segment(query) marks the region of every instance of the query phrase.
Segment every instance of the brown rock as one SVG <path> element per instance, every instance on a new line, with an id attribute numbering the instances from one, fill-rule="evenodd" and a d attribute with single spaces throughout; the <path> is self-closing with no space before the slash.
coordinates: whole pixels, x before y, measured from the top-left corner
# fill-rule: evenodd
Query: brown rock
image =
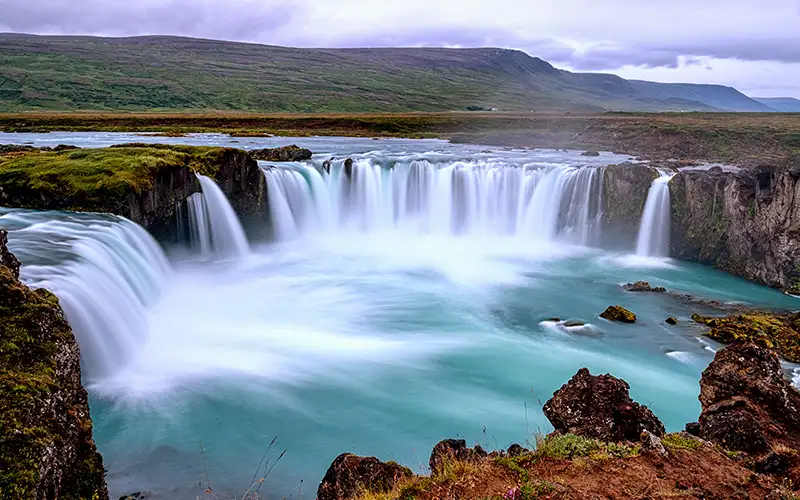
<path id="1" fill-rule="evenodd" d="M 610 306 L 599 316 L 610 321 L 628 323 L 634 323 L 636 320 L 636 315 L 632 312 L 619 305 L 614 306 Z"/>
<path id="2" fill-rule="evenodd" d="M 392 490 L 398 482 L 413 475 L 410 469 L 393 462 L 385 463 L 374 457 L 362 457 L 347 453 L 340 455 L 335 459 L 326 473 L 317 491 L 317 500 L 344 500 L 354 498 L 364 490 L 375 493 L 384 493 Z"/>
<path id="3" fill-rule="evenodd" d="M 590 150 L 582 153 L 581 156 L 588 157 L 599 157 L 600 155 L 600 153 L 596 151 L 592 150 Z"/>
<path id="4" fill-rule="evenodd" d="M 461 439 L 447 439 L 438 443 L 433 449 L 430 457 L 429 464 L 432 473 L 439 472 L 446 463 L 453 460 L 466 461 L 473 461 L 487 456 L 487 454 L 478 444 L 474 449 L 468 447 L 465 440 Z"/>
<path id="5" fill-rule="evenodd" d="M 638 281 L 635 283 L 629 283 L 625 286 L 627 290 L 633 292 L 644 292 L 665 293 L 666 289 L 663 287 L 651 287 L 650 282 L 642 281 Z"/>
<path id="6" fill-rule="evenodd" d="M 800 395 L 784 377 L 778 356 L 774 352 L 751 343 L 734 343 L 717 353 L 714 360 L 702 374 L 700 398 L 702 409 L 699 421 L 701 437 L 719 444 L 727 449 L 752 453 L 766 452 L 778 445 L 800 450 Z"/>
<path id="7" fill-rule="evenodd" d="M 640 434 L 640 440 L 642 449 L 663 457 L 667 456 L 667 452 L 660 438 L 649 431 L 645 430 Z"/>
<path id="8" fill-rule="evenodd" d="M 259 149 L 249 151 L 250 156 L 255 160 L 282 162 L 303 161 L 311 159 L 312 153 L 310 150 L 293 145 L 283 147 Z"/>
<path id="9" fill-rule="evenodd" d="M 14 278 L 18 279 L 19 277 L 20 261 L 7 249 L 8 234 L 5 229 L 0 229 L 0 265 L 5 266 L 9 268 Z"/>
<path id="10" fill-rule="evenodd" d="M 673 317 L 670 317 L 666 319 L 665 322 L 670 325 L 676 325 L 678 324 L 678 320 L 677 319 Z"/>
<path id="11" fill-rule="evenodd" d="M 625 381 L 609 375 L 592 376 L 587 368 L 582 368 L 568 383 L 561 387 L 543 407 L 544 414 L 552 424 L 557 432 L 574 434 L 609 442 L 638 441 L 645 430 L 657 436 L 662 436 L 665 431 L 663 424 L 648 408 L 633 401 L 629 396 L 629 386 Z"/>

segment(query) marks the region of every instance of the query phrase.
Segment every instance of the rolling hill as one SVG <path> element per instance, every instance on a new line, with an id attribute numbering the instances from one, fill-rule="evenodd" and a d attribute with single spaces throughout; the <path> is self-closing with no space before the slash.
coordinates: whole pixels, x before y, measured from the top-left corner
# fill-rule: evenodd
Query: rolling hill
<path id="1" fill-rule="evenodd" d="M 496 109 L 506 111 L 770 111 L 767 107 L 728 87 L 627 81 L 615 75 L 573 73 L 557 69 L 547 62 L 515 50 L 491 48 L 465 49 L 433 48 L 307 49 L 165 36 L 113 38 L 0 34 L 0 111 L 53 110 L 229 110 L 263 112 L 341 112 L 446 111 L 472 109 Z"/>

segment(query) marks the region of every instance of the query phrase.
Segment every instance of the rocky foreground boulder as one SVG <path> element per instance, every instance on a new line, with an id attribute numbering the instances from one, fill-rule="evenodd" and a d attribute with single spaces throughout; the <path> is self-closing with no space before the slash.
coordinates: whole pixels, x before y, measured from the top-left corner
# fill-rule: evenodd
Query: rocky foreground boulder
<path id="1" fill-rule="evenodd" d="M 429 462 L 430 469 L 433 474 L 441 472 L 446 464 L 455 460 L 462 461 L 477 461 L 489 455 L 480 445 L 476 445 L 475 448 L 468 447 L 466 441 L 462 439 L 447 439 L 440 442 L 433 448 Z"/>
<path id="2" fill-rule="evenodd" d="M 413 475 L 410 469 L 393 462 L 385 463 L 374 457 L 360 457 L 349 453 L 345 453 L 338 456 L 331 465 L 318 488 L 317 495 L 317 500 L 339 500 L 353 498 L 362 491 L 369 491 L 375 493 L 384 493 L 392 490 L 398 482 Z"/>
<path id="3" fill-rule="evenodd" d="M 749 343 L 735 343 L 717 353 L 714 360 L 702 374 L 700 398 L 702 409 L 699 421 L 701 437 L 719 444 L 729 450 L 742 451 L 752 454 L 766 453 L 777 448 L 800 449 L 800 395 L 785 378 L 778 356 L 771 350 Z"/>
<path id="4" fill-rule="evenodd" d="M 0 345 L 0 499 L 52 499 L 65 498 L 101 500 L 108 499 L 102 458 L 95 448 L 86 390 L 81 386 L 80 358 L 77 344 L 55 296 L 43 289 L 31 290 L 18 280 L 19 263 L 6 247 L 7 233 L 0 228 Z"/>
<path id="5" fill-rule="evenodd" d="M 633 401 L 629 395 L 629 386 L 625 381 L 607 374 L 596 376 L 591 375 L 588 369 L 582 368 L 568 383 L 561 387 L 543 407 L 544 414 L 558 433 L 577 435 L 609 442 L 638 441 L 644 430 L 661 437 L 665 431 L 664 425 L 648 408 Z"/>

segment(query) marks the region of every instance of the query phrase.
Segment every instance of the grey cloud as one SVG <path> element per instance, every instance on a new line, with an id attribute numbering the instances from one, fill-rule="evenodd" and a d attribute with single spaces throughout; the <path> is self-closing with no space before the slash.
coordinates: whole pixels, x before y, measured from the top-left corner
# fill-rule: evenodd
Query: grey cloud
<path id="1" fill-rule="evenodd" d="M 166 0 L 155 4 L 134 0 L 123 2 L 100 0 L 78 0 L 71 2 L 60 0 L 3 0 L 2 16 L 0 16 L 0 28 L 16 32 L 58 34 L 99 34 L 117 36 L 149 34 L 166 34 L 233 39 L 248 39 L 261 32 L 270 30 L 291 23 L 293 10 L 285 4 L 268 5 L 264 2 L 250 2 L 246 5 L 227 6 L 219 2 L 196 0 Z"/>
<path id="2" fill-rule="evenodd" d="M 706 58 L 734 59 L 753 61 L 800 62 L 800 32 L 766 32 L 756 36 L 737 33 L 714 33 L 713 26 L 708 26 L 708 33 L 686 37 L 677 33 L 641 41 L 631 41 L 635 35 L 609 27 L 608 34 L 598 30 L 593 36 L 610 36 L 612 42 L 592 45 L 585 51 L 579 51 L 560 41 L 551 33 L 535 36 L 489 24 L 455 25 L 421 17 L 418 24 L 395 23 L 378 19 L 373 23 L 339 23 L 327 25 L 313 22 L 314 2 L 310 0 L 136 0 L 0 0 L 3 5 L 0 17 L 0 30 L 35 33 L 96 34 L 119 36 L 146 34 L 170 34 L 298 46 L 444 46 L 478 47 L 493 46 L 520 49 L 558 65 L 586 71 L 614 70 L 626 66 L 645 68 L 678 68 L 681 64 L 707 65 Z M 586 41 L 582 31 L 577 26 L 564 26 L 558 37 Z"/>

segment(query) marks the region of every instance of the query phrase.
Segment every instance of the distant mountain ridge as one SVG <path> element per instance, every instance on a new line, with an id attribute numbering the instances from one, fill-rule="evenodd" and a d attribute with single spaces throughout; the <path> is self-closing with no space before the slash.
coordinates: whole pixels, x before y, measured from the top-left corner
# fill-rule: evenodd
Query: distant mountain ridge
<path id="1" fill-rule="evenodd" d="M 776 111 L 785 112 L 800 113 L 800 99 L 790 98 L 791 97 L 764 98 L 754 97 L 753 99 L 771 108 Z"/>
<path id="2" fill-rule="evenodd" d="M 0 111 L 49 110 L 226 110 L 268 112 L 456 111 L 468 109 L 496 109 L 506 111 L 772 111 L 767 105 L 754 101 L 731 87 L 687 84 L 665 84 L 627 80 L 612 74 L 573 73 L 555 68 L 550 63 L 517 50 L 493 48 L 460 49 L 442 48 L 386 48 L 318 49 L 296 48 L 167 36 L 117 38 L 0 34 Z"/>

